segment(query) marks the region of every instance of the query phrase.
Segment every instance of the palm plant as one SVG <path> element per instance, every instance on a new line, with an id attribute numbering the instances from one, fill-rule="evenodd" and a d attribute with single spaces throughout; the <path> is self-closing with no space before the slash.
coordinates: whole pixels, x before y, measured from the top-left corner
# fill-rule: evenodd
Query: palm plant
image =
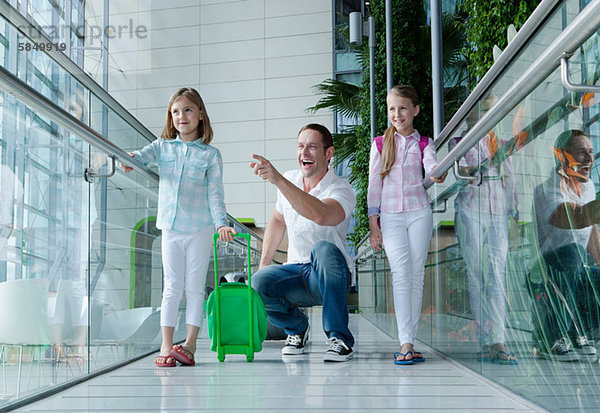
<path id="1" fill-rule="evenodd" d="M 336 113 L 351 119 L 358 119 L 360 108 L 360 94 L 362 87 L 357 85 L 342 81 L 333 79 L 328 79 L 313 87 L 317 92 L 323 96 L 316 104 L 307 109 L 313 113 L 323 109 L 331 109 Z M 357 132 L 355 125 L 343 125 L 338 133 L 333 133 L 334 146 L 336 149 L 336 155 L 334 159 L 334 166 L 338 165 L 347 159 L 351 159 L 355 149 Z"/>
<path id="2" fill-rule="evenodd" d="M 446 119 L 450 118 L 460 106 L 466 97 L 467 64 L 463 54 L 465 43 L 465 36 L 460 27 L 460 17 L 454 14 L 445 13 L 442 18 L 443 60 L 445 84 L 450 86 L 445 88 L 444 95 L 444 102 Z M 323 109 L 329 109 L 347 118 L 359 120 L 362 99 L 369 96 L 368 91 L 364 90 L 364 86 L 354 84 L 334 79 L 327 79 L 321 83 L 314 86 L 315 91 L 322 96 L 315 105 L 306 109 L 313 113 Z M 358 142 L 356 130 L 356 125 L 342 125 L 340 132 L 333 134 L 336 151 L 334 165 L 338 165 L 347 159 L 351 161 L 356 151 Z M 368 59 L 369 51 L 365 41 L 362 46 L 349 46 L 356 53 L 364 73 L 368 70 Z M 341 36 L 347 35 L 348 27 L 346 26 L 338 29 Z M 429 26 L 424 26 L 423 30 L 427 31 L 427 38 L 430 30 Z"/>

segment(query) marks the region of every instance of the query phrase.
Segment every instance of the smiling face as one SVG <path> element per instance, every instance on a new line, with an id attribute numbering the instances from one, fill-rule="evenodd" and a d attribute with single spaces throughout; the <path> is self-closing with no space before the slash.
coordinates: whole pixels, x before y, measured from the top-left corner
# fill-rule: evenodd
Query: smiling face
<path id="1" fill-rule="evenodd" d="M 334 150 L 333 146 L 325 149 L 322 137 L 318 131 L 311 129 L 305 129 L 298 135 L 297 144 L 297 155 L 299 164 L 304 178 L 309 179 L 314 178 L 319 180 L 327 173 L 329 160 L 333 157 Z"/>
<path id="2" fill-rule="evenodd" d="M 391 124 L 395 127 L 396 132 L 404 136 L 408 136 L 414 132 L 413 121 L 414 117 L 418 114 L 420 109 L 418 104 L 416 107 L 410 99 L 393 93 L 389 93 L 386 99 L 387 103 L 388 115 Z"/>
<path id="3" fill-rule="evenodd" d="M 588 181 L 594 160 L 594 148 L 589 138 L 584 135 L 579 135 L 572 138 L 566 151 L 572 155 L 575 161 L 579 163 L 574 169 L 580 174 L 583 175 L 583 178 L 579 177 L 577 179 L 582 182 Z"/>
<path id="4" fill-rule="evenodd" d="M 181 96 L 175 100 L 170 109 L 174 128 L 178 131 L 180 136 L 183 141 L 188 142 L 196 140 L 199 136 L 198 129 L 202 116 L 200 108 L 193 102 L 185 96 Z"/>

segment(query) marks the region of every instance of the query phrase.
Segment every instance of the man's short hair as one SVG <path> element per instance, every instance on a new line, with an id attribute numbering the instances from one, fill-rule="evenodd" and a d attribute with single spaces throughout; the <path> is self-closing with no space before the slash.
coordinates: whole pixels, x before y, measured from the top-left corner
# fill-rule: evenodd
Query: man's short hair
<path id="1" fill-rule="evenodd" d="M 331 132 L 324 126 L 320 124 L 311 123 L 301 128 L 298 135 L 304 131 L 308 129 L 313 130 L 317 132 L 321 135 L 323 144 L 324 144 L 324 149 L 328 149 L 328 148 L 333 146 L 333 140 Z"/>
<path id="2" fill-rule="evenodd" d="M 567 130 L 561 133 L 556 139 L 554 144 L 554 148 L 562 150 L 567 150 L 571 146 L 571 142 L 574 138 L 579 136 L 583 136 L 587 137 L 588 136 L 584 131 L 576 129 L 570 129 L 572 130 Z"/>

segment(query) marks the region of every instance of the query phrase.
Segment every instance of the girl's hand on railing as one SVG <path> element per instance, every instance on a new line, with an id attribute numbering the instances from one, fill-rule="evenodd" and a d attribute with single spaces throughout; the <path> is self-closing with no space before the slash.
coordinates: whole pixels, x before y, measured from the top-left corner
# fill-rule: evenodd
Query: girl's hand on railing
<path id="1" fill-rule="evenodd" d="M 127 173 L 133 170 L 133 168 L 125 165 L 119 162 L 119 165 L 123 172 Z M 134 154 L 130 152 L 127 153 L 132 157 L 134 157 Z"/>
<path id="2" fill-rule="evenodd" d="M 438 178 L 433 177 L 430 177 L 431 181 L 435 183 L 443 183 L 447 177 L 448 171 L 446 171 L 443 175 Z"/>
<path id="3" fill-rule="evenodd" d="M 234 228 L 233 228 L 229 226 L 222 226 L 217 229 L 217 231 L 219 234 L 219 240 L 225 242 L 232 242 L 234 238 L 233 235 L 237 233 Z"/>

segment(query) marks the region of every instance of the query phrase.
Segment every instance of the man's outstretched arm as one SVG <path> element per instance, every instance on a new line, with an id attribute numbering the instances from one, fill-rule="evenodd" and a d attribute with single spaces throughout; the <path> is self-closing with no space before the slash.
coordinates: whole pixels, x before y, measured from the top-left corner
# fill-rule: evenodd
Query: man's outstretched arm
<path id="1" fill-rule="evenodd" d="M 259 266 L 259 269 L 271 264 L 273 257 L 285 234 L 286 228 L 284 217 L 275 208 L 272 213 L 264 235 L 261 258 Z"/>
<path id="2" fill-rule="evenodd" d="M 302 216 L 314 222 L 319 225 L 328 226 L 334 226 L 340 224 L 345 218 L 345 212 L 339 202 L 333 199 L 328 199 L 320 200 L 299 188 L 280 174 L 272 164 L 264 157 L 257 155 L 251 156 L 258 161 L 250 164 L 253 169 L 255 174 L 275 185 L 296 211 Z"/>
<path id="3" fill-rule="evenodd" d="M 597 199 L 582 206 L 572 203 L 566 202 L 558 206 L 551 215 L 549 219 L 549 223 L 557 228 L 566 229 L 580 229 L 585 228 L 600 222 L 600 199 Z"/>

